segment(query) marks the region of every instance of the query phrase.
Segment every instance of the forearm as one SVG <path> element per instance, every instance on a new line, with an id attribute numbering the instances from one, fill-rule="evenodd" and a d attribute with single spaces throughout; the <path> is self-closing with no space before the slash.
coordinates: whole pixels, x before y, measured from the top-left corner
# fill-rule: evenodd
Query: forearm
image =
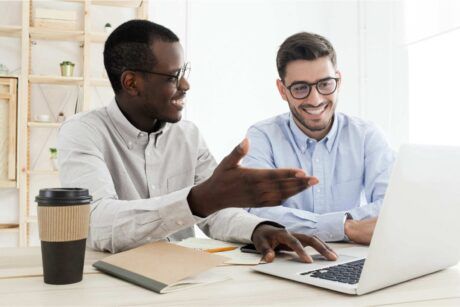
<path id="1" fill-rule="evenodd" d="M 252 208 L 247 211 L 263 218 L 271 220 L 285 226 L 289 230 L 293 232 L 301 233 L 312 236 L 314 235 L 325 241 L 340 241 L 345 239 L 344 228 L 344 223 L 346 212 L 335 212 L 324 214 L 319 214 L 303 210 L 287 207 L 280 206 L 272 208 Z"/>
<path id="2" fill-rule="evenodd" d="M 132 200 L 128 201 L 105 197 L 95 201 L 92 205 L 92 209 L 90 223 L 90 230 L 88 238 L 88 245 L 98 250 L 108 251 L 113 253 L 132 248 L 152 241 L 156 241 L 165 239 L 170 235 L 185 228 L 193 226 L 199 219 L 193 216 L 188 206 L 186 199 L 189 189 L 189 188 L 159 197 L 147 199 Z"/>

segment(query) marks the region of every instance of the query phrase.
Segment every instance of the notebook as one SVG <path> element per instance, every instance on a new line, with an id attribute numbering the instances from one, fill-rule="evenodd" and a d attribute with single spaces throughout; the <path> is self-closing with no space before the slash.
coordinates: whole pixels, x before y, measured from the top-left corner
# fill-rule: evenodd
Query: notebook
<path id="1" fill-rule="evenodd" d="M 226 257 L 165 242 L 153 242 L 127 251 L 112 255 L 96 262 L 92 265 L 98 269 L 98 270 L 158 293 L 167 293 L 196 286 L 225 280 L 230 278 L 228 276 L 207 271 L 210 269 L 220 265 L 228 260 Z"/>

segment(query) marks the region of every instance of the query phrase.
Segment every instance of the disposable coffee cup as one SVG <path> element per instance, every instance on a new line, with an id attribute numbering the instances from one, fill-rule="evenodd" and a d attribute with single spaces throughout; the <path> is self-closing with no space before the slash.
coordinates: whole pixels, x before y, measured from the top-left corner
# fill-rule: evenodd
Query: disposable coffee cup
<path id="1" fill-rule="evenodd" d="M 59 285 L 76 283 L 81 281 L 83 277 L 83 268 L 84 264 L 86 240 L 89 228 L 89 223 L 90 203 L 92 199 L 87 189 L 73 188 L 51 188 L 49 189 L 41 189 L 36 199 L 38 206 L 38 219 L 39 235 L 41 242 L 41 246 L 44 280 L 45 283 Z"/>

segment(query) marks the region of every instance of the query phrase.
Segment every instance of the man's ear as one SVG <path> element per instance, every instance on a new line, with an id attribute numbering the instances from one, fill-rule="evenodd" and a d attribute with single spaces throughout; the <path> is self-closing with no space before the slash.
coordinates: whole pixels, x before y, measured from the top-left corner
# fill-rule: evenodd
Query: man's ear
<path id="1" fill-rule="evenodd" d="M 342 75 L 340 71 L 336 71 L 336 75 L 339 79 L 337 86 L 337 91 L 339 91 L 342 83 Z"/>
<path id="2" fill-rule="evenodd" d="M 280 79 L 277 79 L 276 82 L 277 87 L 280 94 L 283 100 L 287 101 L 286 89 L 284 85 Z"/>
<path id="3" fill-rule="evenodd" d="M 134 72 L 130 71 L 124 71 L 121 76 L 120 79 L 122 87 L 125 92 L 131 96 L 138 96 L 139 94 L 139 86 L 140 81 L 136 74 Z"/>

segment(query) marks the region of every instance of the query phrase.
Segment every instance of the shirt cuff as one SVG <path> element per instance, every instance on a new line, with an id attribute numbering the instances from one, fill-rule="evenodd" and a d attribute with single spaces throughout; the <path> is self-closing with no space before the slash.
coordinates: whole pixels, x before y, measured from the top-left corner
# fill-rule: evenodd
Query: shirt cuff
<path id="1" fill-rule="evenodd" d="M 260 224 L 280 225 L 269 220 L 262 219 L 254 215 L 245 212 L 244 217 L 241 222 L 238 226 L 238 241 L 244 243 L 252 243 L 252 237 L 253 233 L 257 226 L 262 225 Z"/>
<path id="2" fill-rule="evenodd" d="M 197 221 L 196 217 L 192 213 L 190 209 L 189 205 L 187 201 L 187 197 L 190 191 L 191 187 L 189 187 L 164 196 L 166 198 L 173 198 L 169 201 L 165 200 L 165 203 L 169 204 L 159 209 L 159 215 L 162 220 L 162 225 L 167 233 L 174 233 L 183 229 L 193 226 Z"/>
<path id="3" fill-rule="evenodd" d="M 317 231 L 316 235 L 322 240 L 328 242 L 341 241 L 345 239 L 344 226 L 344 222 L 347 216 L 345 212 L 334 212 L 332 213 L 324 214 L 320 215 L 319 219 L 316 225 Z"/>

